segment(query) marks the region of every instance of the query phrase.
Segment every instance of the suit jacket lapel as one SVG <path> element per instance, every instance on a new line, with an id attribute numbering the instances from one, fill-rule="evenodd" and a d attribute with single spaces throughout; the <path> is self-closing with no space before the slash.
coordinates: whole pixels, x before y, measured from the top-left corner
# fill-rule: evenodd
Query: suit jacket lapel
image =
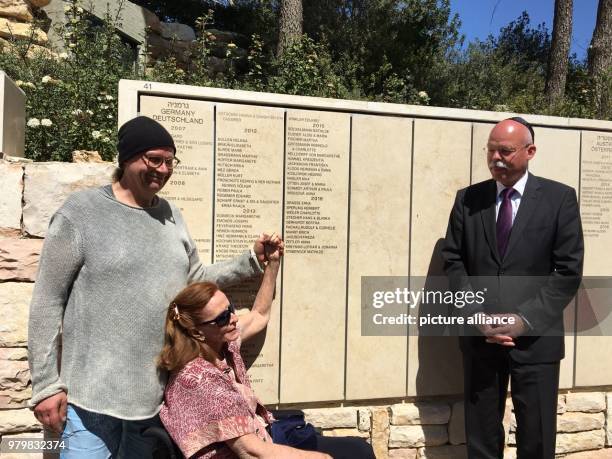
<path id="1" fill-rule="evenodd" d="M 496 227 L 496 207 L 497 189 L 495 180 L 491 180 L 489 188 L 483 198 L 483 204 L 480 212 L 484 229 L 485 237 L 496 262 L 501 265 L 501 261 L 497 250 Z"/>
<path id="2" fill-rule="evenodd" d="M 506 252 L 504 258 L 508 257 L 508 255 L 516 245 L 520 238 L 523 231 L 533 214 L 537 206 L 540 195 L 540 187 L 539 182 L 536 176 L 529 174 L 524 193 L 521 199 L 520 205 L 512 227 Z"/>

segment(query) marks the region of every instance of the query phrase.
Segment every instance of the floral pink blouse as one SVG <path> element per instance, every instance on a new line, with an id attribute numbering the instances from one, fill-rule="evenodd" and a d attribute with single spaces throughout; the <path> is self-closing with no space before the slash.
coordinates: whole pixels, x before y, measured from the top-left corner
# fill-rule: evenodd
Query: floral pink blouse
<path id="1" fill-rule="evenodd" d="M 184 455 L 189 458 L 233 458 L 237 457 L 224 442 L 253 432 L 264 441 L 272 441 L 265 427 L 274 420 L 252 391 L 244 363 L 240 354 L 240 340 L 229 343 L 226 353 L 228 367 L 221 369 L 201 357 L 192 360 L 181 370 L 171 376 L 165 391 L 163 404 L 160 414 L 163 424 Z"/>

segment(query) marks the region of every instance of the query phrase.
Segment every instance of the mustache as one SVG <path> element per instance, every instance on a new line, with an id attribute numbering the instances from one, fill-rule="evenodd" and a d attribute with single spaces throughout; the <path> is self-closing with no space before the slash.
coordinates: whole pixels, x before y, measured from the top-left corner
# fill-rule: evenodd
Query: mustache
<path id="1" fill-rule="evenodd" d="M 508 169 L 508 166 L 501 161 L 499 160 L 495 161 L 493 161 L 489 162 L 489 165 L 488 165 L 490 169 L 494 167 Z"/>

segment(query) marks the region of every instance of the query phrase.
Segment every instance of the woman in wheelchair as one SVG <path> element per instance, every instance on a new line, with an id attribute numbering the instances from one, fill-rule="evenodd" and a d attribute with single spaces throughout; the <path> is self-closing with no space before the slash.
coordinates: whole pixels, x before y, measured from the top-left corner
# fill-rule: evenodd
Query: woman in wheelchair
<path id="1" fill-rule="evenodd" d="M 278 429 L 269 429 L 274 420 L 252 390 L 240 352 L 241 342 L 249 339 L 264 329 L 268 322 L 283 246 L 281 239 L 275 234 L 265 248 L 267 261 L 261 285 L 252 308 L 247 314 L 236 316 L 234 307 L 215 284 L 203 282 L 192 284 L 179 293 L 169 307 L 165 327 L 165 344 L 159 358 L 159 367 L 170 372 L 160 416 L 165 428 L 187 458 L 281 457 L 286 458 L 330 458 L 327 454 L 315 451 L 307 451 L 275 443 L 269 433 Z M 370 451 L 360 457 L 372 457 L 371 448 L 360 439 L 327 438 L 319 442 L 308 442 L 311 449 L 335 451 L 339 448 L 355 452 L 354 439 L 361 443 L 356 448 Z"/>

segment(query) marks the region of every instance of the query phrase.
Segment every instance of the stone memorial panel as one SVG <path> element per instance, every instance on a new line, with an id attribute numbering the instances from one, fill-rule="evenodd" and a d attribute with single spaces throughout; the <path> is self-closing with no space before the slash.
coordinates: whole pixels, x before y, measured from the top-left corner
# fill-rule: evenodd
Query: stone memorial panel
<path id="1" fill-rule="evenodd" d="M 25 133 L 25 104 L 26 98 L 24 92 L 7 76 L 5 72 L 0 71 L 0 153 L 12 156 L 24 157 Z"/>
<path id="2" fill-rule="evenodd" d="M 284 145 L 284 110 L 280 109 L 230 104 L 218 104 L 216 111 L 215 217 L 214 248 L 214 261 L 221 261 L 239 255 L 263 232 L 282 232 Z M 242 345 L 242 353 L 249 368 L 249 374 L 254 390 L 264 403 L 278 403 L 280 300 L 281 280 L 279 275 L 276 298 L 273 303 L 271 319 L 265 331 Z M 249 308 L 253 305 L 260 281 L 252 281 L 226 290 L 228 297 L 240 309 Z"/>
<path id="3" fill-rule="evenodd" d="M 444 275 L 441 251 L 450 213 L 458 190 L 470 184 L 471 123 L 416 119 L 414 123 L 414 139 L 410 259 L 411 292 L 425 288 L 444 288 L 444 286 L 416 285 L 417 277 L 427 276 L 425 283 Z M 411 329 L 408 348 L 408 395 L 433 395 L 461 393 L 462 389 L 461 357 L 458 340 L 452 337 L 428 336 L 415 336 L 417 330 Z"/>
<path id="4" fill-rule="evenodd" d="M 612 276 L 612 267 L 609 261 L 609 255 L 612 244 L 612 132 L 591 132 L 583 131 L 580 176 L 580 204 L 585 246 L 584 276 Z M 612 351 L 612 340 L 609 336 L 578 336 L 576 344 L 575 386 L 594 386 L 610 384 L 612 372 L 612 362 L 608 357 Z M 602 330 L 610 330 L 612 318 L 609 312 L 612 307 L 612 301 L 608 295 L 601 295 L 601 289 L 589 290 L 588 281 L 582 283 L 588 288 L 578 296 L 578 324 L 589 321 L 589 317 L 599 323 Z"/>
<path id="5" fill-rule="evenodd" d="M 349 271 L 348 303 L 346 399 L 354 399 L 402 397 L 406 392 L 407 344 L 405 336 L 361 336 L 361 276 L 407 276 L 409 255 L 412 136 L 412 120 L 408 118 L 358 115 L 352 117 Z M 374 378 L 370 375 L 385 375 L 380 378 Z M 376 348 L 381 352 L 371 352 Z"/>
<path id="6" fill-rule="evenodd" d="M 213 204 L 214 134 L 214 103 L 185 99 L 150 96 L 140 96 L 140 114 L 148 116 L 160 122 L 173 136 L 177 150 L 176 155 L 181 161 L 160 195 L 176 204 L 182 212 L 191 235 L 197 246 L 201 261 L 206 264 L 210 264 L 212 260 Z"/>
<path id="7" fill-rule="evenodd" d="M 280 399 L 282 403 L 343 399 L 344 395 L 344 375 L 347 265 L 347 248 L 350 147 L 350 114 L 289 109 L 287 113 L 286 132 L 284 233 L 286 248 L 283 275 L 283 301 Z"/>

